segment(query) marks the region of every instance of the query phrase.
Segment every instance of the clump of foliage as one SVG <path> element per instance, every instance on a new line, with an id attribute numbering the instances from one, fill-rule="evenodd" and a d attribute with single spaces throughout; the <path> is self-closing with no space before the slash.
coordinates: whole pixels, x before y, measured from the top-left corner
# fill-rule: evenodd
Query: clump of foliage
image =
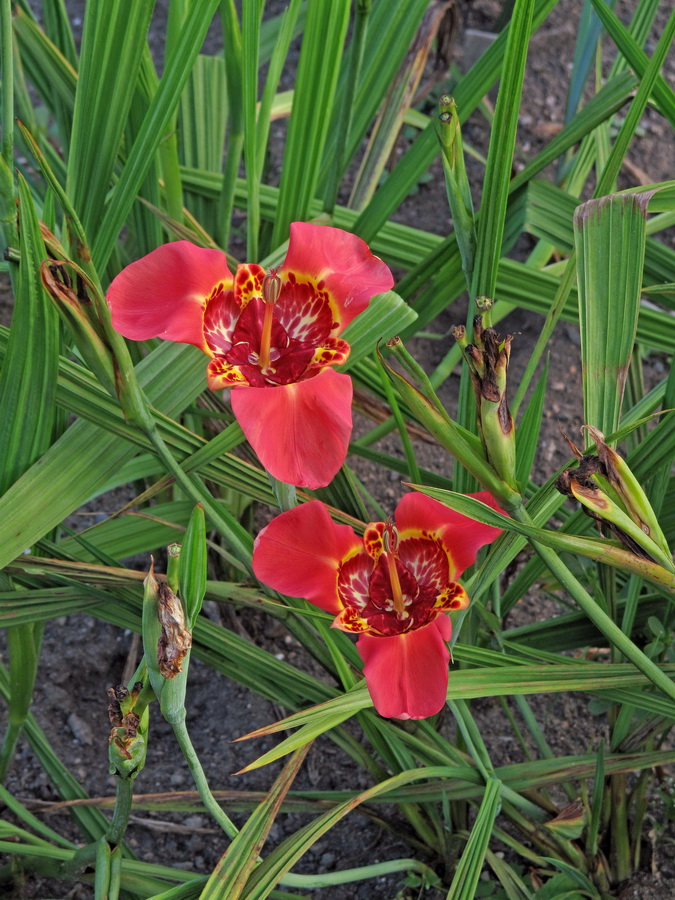
<path id="1" fill-rule="evenodd" d="M 627 26 L 600 0 L 584 3 L 565 125 L 514 175 L 512 170 L 524 73 L 531 41 L 558 0 L 516 0 L 505 5 L 501 33 L 467 72 L 443 76 L 438 113 L 427 117 L 412 104 L 445 10 L 427 0 L 291 0 L 281 15 L 269 15 L 259 0 L 169 0 L 163 59 L 154 61 L 147 38 L 155 0 L 89 0 L 79 50 L 62 0 L 43 0 L 41 24 L 26 0 L 0 0 L 2 103 L 0 215 L 14 300 L 11 328 L 0 328 L 0 602 L 8 649 L 0 686 L 8 713 L 0 769 L 5 778 L 24 734 L 63 801 L 87 795 L 30 714 L 43 630 L 53 619 L 80 611 L 143 635 L 144 656 L 132 680 L 110 690 L 110 764 L 118 785 L 112 818 L 94 806 L 72 806 L 78 843 L 52 829 L 3 787 L 2 850 L 13 858 L 4 878 L 19 871 L 93 883 L 95 898 L 262 898 L 401 873 L 402 889 L 451 898 L 607 898 L 639 865 L 651 770 L 675 761 L 666 739 L 675 719 L 672 652 L 675 518 L 674 370 L 647 393 L 642 384 L 642 352 L 673 353 L 675 252 L 654 237 L 674 221 L 675 181 L 617 192 L 617 177 L 648 106 L 674 126 L 675 94 L 659 74 L 675 33 L 675 12 L 650 44 L 658 2 L 641 0 Z M 287 710 L 288 716 L 248 737 L 292 731 L 249 768 L 288 756 L 285 767 L 239 830 L 212 794 L 186 727 L 185 692 L 192 653 Z M 223 832 L 224 857 L 210 875 L 137 861 L 125 841 L 135 779 L 144 767 L 151 717 L 170 722 L 205 807 Z M 532 476 L 547 393 L 545 347 L 560 320 L 580 324 L 586 447 L 571 446 L 569 465 L 540 484 Z M 311 846 L 362 804 L 395 803 L 411 842 L 411 857 L 303 876 L 291 870 Z M 326 734 L 368 772 L 372 786 L 309 798 L 311 821 L 270 851 L 264 846 L 312 740 Z M 527 697 L 566 690 L 586 693 L 603 713 L 610 738 L 557 759 Z M 261 610 L 279 621 L 322 665 L 328 678 L 318 679 L 202 616 L 203 599 Z M 400 206 L 440 156 L 453 226 L 445 237 L 395 222 Z M 472 711 L 472 699 L 503 701 L 525 762 L 496 767 Z M 405 346 L 468 291 L 469 313 L 435 370 L 429 373 Z M 64 521 L 83 504 L 123 484 L 137 509 L 161 510 L 161 518 L 110 518 L 75 536 Z M 469 183 L 461 127 L 495 86 L 499 86 L 481 184 Z M 499 322 L 516 307 L 544 315 L 522 379 L 508 379 L 513 337 L 498 334 Z M 395 514 L 355 476 L 351 462 L 368 459 L 385 481 L 392 470 L 415 491 Z M 542 580 L 570 611 L 511 629 L 506 616 Z M 143 587 L 123 559 L 171 543 L 166 574 L 150 570 Z M 422 431 L 448 461 L 443 477 L 422 468 L 411 436 Z M 352 385 L 375 423 L 356 440 L 351 433 Z M 461 363 L 457 413 L 451 417 L 439 398 L 440 389 Z M 271 123 L 286 120 L 282 158 L 276 172 L 270 153 Z M 602 43 L 616 49 L 611 69 L 586 84 Z M 156 307 L 150 329 L 116 319 L 123 290 L 129 319 Z M 254 547 L 253 504 L 277 514 Z M 292 91 L 279 89 L 294 40 L 300 45 Z M 396 457 L 371 449 L 374 442 L 395 431 L 403 453 Z M 214 17 L 224 48 L 211 56 L 200 52 Z M 151 283 L 140 288 L 128 273 L 150 254 Z M 456 724 L 456 741 L 438 727 L 436 712 L 445 704 Z M 508 255 L 523 232 L 535 243 L 525 262 Z M 362 579 L 351 606 L 345 584 L 354 563 Z M 390 154 L 402 128 L 415 133 L 400 156 Z M 316 545 L 333 567 L 312 573 Z M 466 535 L 446 540 L 448 522 L 465 523 Z M 298 391 L 314 405 L 294 421 Z M 275 534 L 287 553 L 264 559 Z M 297 302 L 305 333 L 287 312 Z M 556 183 L 539 176 L 557 161 Z M 312 315 L 297 298 L 311 292 Z M 207 580 L 207 528 L 213 569 Z M 287 243 L 295 228 L 304 250 Z M 326 249 L 306 248 L 328 234 Z M 355 275 L 355 253 L 368 272 Z"/>

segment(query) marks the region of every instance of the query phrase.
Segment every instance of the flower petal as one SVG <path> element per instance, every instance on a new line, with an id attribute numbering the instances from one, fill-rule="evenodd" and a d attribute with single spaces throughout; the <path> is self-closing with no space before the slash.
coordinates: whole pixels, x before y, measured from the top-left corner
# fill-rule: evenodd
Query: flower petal
<path id="1" fill-rule="evenodd" d="M 340 329 L 344 328 L 352 319 L 366 308 L 371 296 L 389 290 L 395 282 L 387 265 L 371 253 L 366 243 L 356 236 L 341 229 L 298 222 L 293 222 L 290 227 L 290 240 L 288 252 L 280 272 L 282 278 L 293 272 L 299 282 L 307 278 L 324 287 L 331 295 L 340 311 Z"/>
<path id="2" fill-rule="evenodd" d="M 228 268 L 226 255 L 218 250 L 200 248 L 186 241 L 177 241 L 160 247 L 126 267 L 113 281 L 108 291 L 107 300 L 111 310 L 113 327 L 124 336 L 136 340 L 145 340 L 152 337 L 193 344 L 207 352 L 203 334 L 203 319 L 206 302 L 219 286 L 225 291 L 232 290 L 233 277 Z"/>
<path id="3" fill-rule="evenodd" d="M 322 501 L 313 500 L 281 514 L 262 530 L 255 541 L 253 555 L 253 570 L 260 581 L 287 595 L 303 597 L 326 611 L 336 614 L 342 610 L 337 591 L 338 570 L 343 559 L 362 549 L 362 541 L 349 526 L 334 523 Z"/>
<path id="4" fill-rule="evenodd" d="M 286 483 L 313 489 L 327 485 L 335 475 L 345 459 L 352 427 L 351 409 L 352 387 L 349 376 L 326 369 L 315 377 L 302 382 L 275 387 L 237 387 L 231 393 L 232 409 L 248 440 L 265 468 L 276 478 Z"/>
<path id="5" fill-rule="evenodd" d="M 384 717 L 421 719 L 435 714 L 443 707 L 447 693 L 449 652 L 447 642 L 451 635 L 451 623 L 448 617 L 441 614 L 434 621 L 419 629 L 392 637 L 377 637 L 361 634 L 357 643 L 357 648 L 364 662 L 364 674 L 376 710 Z"/>
<path id="6" fill-rule="evenodd" d="M 461 575 L 464 570 L 475 561 L 478 550 L 498 537 L 502 530 L 478 522 L 450 509 L 439 502 L 423 494 L 416 492 L 405 495 L 398 505 L 395 515 L 396 523 L 400 533 L 401 542 L 408 537 L 414 537 L 422 533 L 440 540 L 448 553 L 450 561 L 450 579 L 454 580 Z M 468 495 L 483 502 L 495 510 L 502 511 L 488 492 L 484 491 Z"/>

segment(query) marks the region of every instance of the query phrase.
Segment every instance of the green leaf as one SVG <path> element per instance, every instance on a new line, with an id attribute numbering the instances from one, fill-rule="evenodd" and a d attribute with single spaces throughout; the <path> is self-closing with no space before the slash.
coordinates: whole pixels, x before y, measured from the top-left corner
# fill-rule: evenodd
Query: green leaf
<path id="1" fill-rule="evenodd" d="M 582 364 L 584 369 L 584 421 L 607 434 L 615 431 L 618 425 L 623 393 L 637 327 L 645 249 L 645 232 L 648 194 L 627 195 L 620 194 L 589 201 L 576 210 L 574 222 L 577 259 Z"/>
<path id="2" fill-rule="evenodd" d="M 16 557 L 95 493 L 98 485 L 136 452 L 133 445 L 83 420 L 77 420 L 39 461 L 20 478 L 0 500 L 0 569 Z M 139 365 L 139 379 L 150 400 L 156 402 L 169 412 L 177 413 L 190 403 L 203 387 L 203 359 L 189 347 L 165 343 Z M 181 379 L 175 379 L 176 366 L 181 367 Z"/>
<path id="3" fill-rule="evenodd" d="M 29 187 L 19 174 L 19 199 L 21 219 L 20 240 L 20 260 L 16 286 L 15 306 L 10 335 L 0 377 L 0 458 L 2 462 L 0 481 L 0 495 L 45 452 L 51 442 L 55 419 L 54 399 L 58 366 L 59 335 L 58 316 L 41 283 L 40 264 L 47 255 Z"/>
<path id="4" fill-rule="evenodd" d="M 295 220 L 306 220 L 309 216 L 310 204 L 316 193 L 320 166 L 330 121 L 327 111 L 333 107 L 341 57 L 349 16 L 350 0 L 334 0 L 330 3 L 309 3 L 308 11 L 300 56 L 279 188 L 279 201 L 271 244 L 276 247 L 288 238 L 290 223 Z"/>
<path id="5" fill-rule="evenodd" d="M 544 369 L 529 400 L 523 416 L 516 429 L 516 441 L 517 463 L 516 474 L 523 493 L 526 489 L 530 473 L 539 444 L 539 439 L 543 418 L 549 363 L 548 358 Z"/>
<path id="6" fill-rule="evenodd" d="M 524 74 L 534 9 L 534 0 L 516 0 L 508 30 L 508 35 L 502 68 L 502 75 L 492 128 L 485 175 L 483 183 L 481 210 L 477 226 L 476 249 L 471 290 L 472 299 L 482 294 L 494 299 L 499 257 L 501 253 L 508 194 Z"/>
<path id="7" fill-rule="evenodd" d="M 207 562 L 206 529 L 204 509 L 198 504 L 194 509 L 182 545 L 179 566 L 179 579 L 181 600 L 185 608 L 187 628 L 191 631 L 201 608 L 206 588 Z"/>
<path id="8" fill-rule="evenodd" d="M 201 900 L 239 900 L 245 890 L 247 880 L 257 863 L 260 853 L 282 803 L 303 762 L 310 744 L 295 753 L 287 763 L 264 800 L 249 817 L 213 871 L 204 889 L 200 895 Z"/>
<path id="9" fill-rule="evenodd" d="M 106 195 L 110 187 L 113 170 L 133 93 L 130 87 L 136 79 L 155 0 L 141 0 L 130 5 L 126 0 L 108 0 L 104 5 L 94 3 L 86 4 L 79 72 L 74 110 L 66 189 L 87 235 L 93 237 L 104 215 Z"/>
<path id="10" fill-rule="evenodd" d="M 501 782 L 495 778 L 490 778 L 487 782 L 484 795 L 468 841 L 457 866 L 446 900 L 473 900 L 484 862 L 494 823 L 501 807 Z"/>
<path id="11" fill-rule="evenodd" d="M 103 219 L 93 241 L 92 256 L 99 270 L 104 270 L 139 189 L 173 115 L 186 81 L 203 42 L 207 30 L 218 4 L 218 0 L 196 0 L 190 6 L 183 28 L 173 52 L 165 67 L 164 72 L 143 124 L 110 197 Z"/>

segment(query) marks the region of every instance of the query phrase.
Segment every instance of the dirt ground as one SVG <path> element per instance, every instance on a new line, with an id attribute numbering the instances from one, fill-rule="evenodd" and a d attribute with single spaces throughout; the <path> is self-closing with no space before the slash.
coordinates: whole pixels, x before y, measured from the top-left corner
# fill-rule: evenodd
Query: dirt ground
<path id="1" fill-rule="evenodd" d="M 56 751 L 92 797 L 113 795 L 114 779 L 108 775 L 106 689 L 120 681 L 133 644 L 133 635 L 84 614 L 48 622 L 32 712 Z M 244 775 L 233 774 L 270 747 L 272 742 L 231 743 L 236 737 L 279 718 L 284 712 L 241 686 L 195 660 L 191 663 L 188 693 L 188 727 L 213 790 L 267 790 L 278 770 L 275 766 Z M 518 138 L 523 159 L 533 156 L 563 122 L 566 84 L 572 63 L 580 0 L 562 0 L 532 43 Z M 199 873 L 210 873 L 227 846 L 206 813 L 178 814 L 140 812 L 134 815 L 126 838 L 139 859 L 160 862 Z M 364 815 L 353 814 L 312 848 L 295 871 L 326 872 L 402 857 L 424 857 L 407 840 L 406 825 L 392 808 L 377 809 L 392 829 L 384 829 Z M 536 474 L 546 479 L 569 455 L 560 438 L 559 425 L 572 435 L 581 424 L 581 383 L 578 330 L 561 322 L 551 341 L 550 402 L 546 410 Z M 616 887 L 616 897 L 625 900 L 671 900 L 675 895 L 674 829 L 665 819 L 665 801 L 656 794 L 650 812 L 654 824 L 646 837 L 644 867 L 630 883 Z M 597 740 L 603 722 L 590 714 L 586 698 L 567 695 L 537 698 L 537 710 L 555 754 L 575 753 Z M 136 784 L 136 793 L 191 790 L 191 777 L 169 727 L 153 709 L 147 764 Z M 323 790 L 366 787 L 370 779 L 329 738 L 321 738 L 313 748 L 294 787 Z M 651 110 L 646 115 L 629 165 L 622 174 L 626 185 L 672 177 L 675 155 L 672 143 L 663 145 L 667 127 Z M 236 612 L 212 606 L 208 614 L 294 664 L 313 667 L 301 647 L 277 623 L 251 611 Z M 437 163 L 428 180 L 402 205 L 400 220 L 445 235 L 451 227 L 441 169 Z M 26 741 L 22 741 L 6 787 L 19 798 L 53 802 L 58 798 Z M 473 703 L 495 764 L 524 761 L 497 701 L 485 700 Z M 314 894 L 327 900 L 390 900 L 416 897 L 417 893 L 400 893 L 403 874 L 362 883 L 325 888 Z M 492 31 L 502 5 L 494 0 L 459 0 L 460 24 L 455 53 L 458 64 L 471 49 L 466 30 Z M 93 896 L 90 885 L 59 885 L 30 876 L 23 882 L 0 884 L 0 896 L 22 898 L 66 897 L 81 900 Z M 500 330 L 517 334 L 512 357 L 512 379 L 517 383 L 542 322 L 535 314 L 520 312 L 506 319 Z M 465 140 L 484 152 L 490 132 L 484 118 L 475 114 L 465 127 Z M 417 341 L 415 349 L 425 366 L 434 367 L 449 348 L 445 341 Z M 306 821 L 300 813 L 282 815 L 272 829 L 269 847 L 276 844 Z M 465 311 L 460 303 L 431 327 L 440 333 L 464 319 Z M 449 463 L 441 451 L 421 448 L 423 465 L 442 471 Z M 376 490 L 381 503 L 393 503 L 401 492 L 398 476 Z M 42 813 L 49 825 L 73 837 L 68 816 Z M 665 359 L 655 356 L 646 361 L 648 379 L 663 377 Z M 539 616 L 548 600 L 532 596 L 520 615 Z M 446 389 L 449 406 L 458 383 L 453 376 Z M 675 81 L 675 59 L 671 56 L 664 74 Z M 399 452 L 393 437 L 382 444 L 386 452 Z M 471 161 L 469 174 L 478 183 L 481 169 Z M 359 473 L 372 482 L 375 474 L 362 466 Z M 430 891 L 423 896 L 436 900 L 446 893 Z M 117 503 L 113 500 L 99 511 L 112 512 Z M 526 240 L 518 245 L 520 255 L 529 251 Z M 443 727 L 450 734 L 453 726 L 448 715 Z M 231 817 L 240 825 L 246 815 L 234 813 Z M 632 4 L 619 4 L 623 16 Z"/>

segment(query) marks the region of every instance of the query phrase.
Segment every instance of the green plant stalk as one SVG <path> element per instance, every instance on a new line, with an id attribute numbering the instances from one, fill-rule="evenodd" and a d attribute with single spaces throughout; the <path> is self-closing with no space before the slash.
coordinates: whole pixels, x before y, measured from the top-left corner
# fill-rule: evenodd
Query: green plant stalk
<path id="1" fill-rule="evenodd" d="M 617 605 L 617 598 L 616 571 L 609 567 L 598 563 L 598 575 L 602 591 L 606 601 L 606 611 L 613 622 L 618 622 Z M 621 662 L 622 656 L 616 647 L 612 645 L 611 650 L 611 658 L 612 662 Z"/>
<path id="2" fill-rule="evenodd" d="M 96 845 L 94 896 L 95 900 L 108 900 L 108 891 L 109 887 L 111 870 L 110 861 L 111 852 L 110 847 L 105 837 L 101 837 Z"/>
<path id="3" fill-rule="evenodd" d="M 392 338 L 387 344 L 387 348 L 392 352 L 406 371 L 414 378 L 423 394 L 434 406 L 439 412 L 447 416 L 446 412 L 437 396 L 429 378 L 424 370 L 413 356 L 409 352 L 400 338 Z"/>
<path id="4" fill-rule="evenodd" d="M 438 135 L 441 148 L 447 195 L 452 217 L 454 232 L 456 236 L 468 289 L 470 290 L 473 274 L 476 245 L 476 233 L 473 204 L 465 164 L 461 127 L 455 101 L 451 97 L 445 96 L 440 100 L 441 112 L 439 116 Z"/>
<path id="5" fill-rule="evenodd" d="M 275 478 L 268 472 L 268 479 L 276 497 L 280 512 L 289 510 L 297 505 L 297 501 L 296 486 L 285 483 Z"/>
<path id="6" fill-rule="evenodd" d="M 393 417 L 397 427 L 408 467 L 408 475 L 411 481 L 419 484 L 420 474 L 411 440 L 391 383 L 382 365 L 378 365 L 378 369 L 380 376 L 380 381 L 388 404 L 393 413 Z M 379 361 L 377 355 L 375 359 L 376 365 Z"/>
<path id="7" fill-rule="evenodd" d="M 192 775 L 197 790 L 204 805 L 217 823 L 230 838 L 234 838 L 239 831 L 214 798 L 205 775 L 203 768 L 189 736 L 185 722 L 185 707 L 179 713 L 169 716 L 164 712 L 164 716 L 172 727 L 176 738 Z"/>
<path id="8" fill-rule="evenodd" d="M 628 826 L 627 789 L 627 780 L 624 772 L 610 776 L 611 811 L 610 834 L 611 838 L 610 861 L 612 880 L 619 882 L 629 877 L 631 873 L 631 852 Z"/>
<path id="9" fill-rule="evenodd" d="M 531 540 L 534 548 L 543 561 L 562 586 L 573 598 L 592 622 L 605 636 L 613 644 L 623 653 L 625 657 L 671 700 L 675 702 L 675 683 L 631 641 L 621 630 L 597 605 L 593 599 L 559 557 L 555 551 L 535 540 Z M 514 518 L 527 524 L 533 524 L 524 506 L 511 511 Z"/>
<path id="10" fill-rule="evenodd" d="M 116 793 L 115 804 L 111 824 L 105 838 L 111 847 L 114 848 L 122 842 L 127 828 L 132 807 L 133 790 L 134 782 L 133 778 L 128 778 L 116 777 Z"/>
<path id="11" fill-rule="evenodd" d="M 219 826 L 232 838 L 238 833 L 237 829 L 213 797 L 201 764 L 190 739 L 186 724 L 185 694 L 190 654 L 189 648 L 182 661 L 182 668 L 171 678 L 166 678 L 160 670 L 156 649 L 162 630 L 158 612 L 159 587 L 154 577 L 154 572 L 152 567 L 144 583 L 143 614 L 142 630 L 145 660 L 147 664 L 149 680 L 158 699 L 162 715 L 172 727 L 179 745 L 187 762 L 202 801 Z"/>
<path id="12" fill-rule="evenodd" d="M 600 822 L 603 802 L 604 784 L 604 756 L 605 750 L 604 741 L 600 740 L 598 748 L 597 761 L 591 803 L 588 802 L 587 790 L 584 783 L 584 802 L 590 812 L 586 832 L 586 851 L 588 859 L 594 859 L 598 853 Z"/>
<path id="13" fill-rule="evenodd" d="M 469 710 L 468 702 L 459 700 L 448 700 L 448 704 L 462 733 L 467 749 L 481 774 L 487 783 L 494 778 L 494 768 L 479 730 Z"/>
<path id="14" fill-rule="evenodd" d="M 493 494 L 506 509 L 511 509 L 512 505 L 519 505 L 521 501 L 520 495 L 504 482 L 485 459 L 479 438 L 457 425 L 448 415 L 440 403 L 425 373 L 404 347 L 400 339 L 396 338 L 389 342 L 389 346 L 401 363 L 420 383 L 421 391 L 416 389 L 403 377 L 384 363 L 385 369 L 396 385 L 402 397 L 434 437 L 488 490 Z"/>
<path id="15" fill-rule="evenodd" d="M 118 845 L 111 851 L 110 864 L 110 875 L 108 900 L 118 900 L 122 885 L 122 874 L 123 852 L 122 846 Z"/>
<path id="16" fill-rule="evenodd" d="M 576 279 L 576 251 L 572 250 L 554 298 L 527 364 L 525 371 L 515 394 L 511 407 L 512 414 L 515 419 L 528 387 L 535 373 L 537 367 L 546 350 L 556 324 L 561 315 L 572 287 Z"/>
<path id="17" fill-rule="evenodd" d="M 345 149 L 349 144 L 349 137 L 353 120 L 354 100 L 362 64 L 368 27 L 368 21 L 371 9 L 371 0 L 357 0 L 347 75 L 340 112 L 340 137 L 336 146 L 337 151 L 332 156 L 332 162 L 324 198 L 324 210 L 332 215 L 336 205 L 340 181 L 344 168 Z"/>
<path id="18" fill-rule="evenodd" d="M 649 772 L 644 772 L 639 775 L 637 784 L 633 790 L 632 798 L 634 802 L 634 809 L 631 827 L 630 840 L 632 848 L 631 855 L 632 870 L 635 871 L 639 868 L 642 843 L 642 838 L 644 821 L 648 806 L 648 801 L 647 790 L 650 774 Z"/>

